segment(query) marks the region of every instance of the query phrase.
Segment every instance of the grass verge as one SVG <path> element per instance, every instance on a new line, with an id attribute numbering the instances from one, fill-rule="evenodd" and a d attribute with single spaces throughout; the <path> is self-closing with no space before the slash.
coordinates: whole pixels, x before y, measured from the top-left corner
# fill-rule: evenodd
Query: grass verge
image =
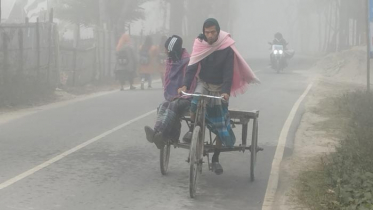
<path id="1" fill-rule="evenodd" d="M 369 94 L 365 92 L 357 91 L 344 94 L 338 97 L 325 99 L 319 104 L 319 108 L 313 111 L 329 119 L 315 127 L 325 130 L 330 136 L 340 139 L 340 143 L 336 148 L 335 152 L 321 158 L 316 167 L 301 173 L 297 181 L 296 192 L 296 197 L 310 209 L 324 210 L 368 210 L 373 209 L 373 94 Z"/>

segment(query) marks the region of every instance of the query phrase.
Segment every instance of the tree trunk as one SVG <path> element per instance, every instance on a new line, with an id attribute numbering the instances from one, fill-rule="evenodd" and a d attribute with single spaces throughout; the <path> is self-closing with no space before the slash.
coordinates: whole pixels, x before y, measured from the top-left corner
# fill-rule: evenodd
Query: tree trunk
<path id="1" fill-rule="evenodd" d="M 79 52 L 77 52 L 80 42 L 80 25 L 78 22 L 75 26 L 74 35 L 74 43 L 73 60 L 73 86 L 76 86 L 77 80 L 76 82 L 77 72 L 77 54 Z"/>
<path id="2" fill-rule="evenodd" d="M 323 51 L 328 51 L 330 40 L 331 33 L 332 27 L 331 29 L 332 20 L 332 16 L 333 8 L 331 3 L 329 3 L 328 7 L 330 7 L 326 10 L 325 11 L 326 22 L 325 29 L 325 37 Z"/>
<path id="3" fill-rule="evenodd" d="M 318 37 L 319 47 L 319 51 L 322 51 L 322 15 L 320 11 L 318 14 Z"/>
<path id="4" fill-rule="evenodd" d="M 338 49 L 339 51 L 347 49 L 349 44 L 349 20 L 348 7 L 347 9 L 348 4 L 347 4 L 346 0 L 340 0 L 339 13 L 339 38 Z"/>
<path id="5" fill-rule="evenodd" d="M 171 0 L 170 3 L 170 33 L 173 34 L 177 34 L 182 35 L 183 22 L 185 10 L 184 5 L 184 1 L 182 0 Z"/>
<path id="6" fill-rule="evenodd" d="M 366 44 L 366 37 L 365 39 L 366 31 L 366 19 L 365 14 L 364 12 L 360 12 L 358 23 L 359 43 L 359 45 L 363 45 Z M 361 1 L 363 2 L 360 2 L 360 11 L 364 11 L 366 9 L 365 4 L 365 0 Z"/>
<path id="7" fill-rule="evenodd" d="M 335 10 L 334 15 L 335 19 L 334 28 L 334 32 L 333 37 L 329 45 L 329 49 L 328 52 L 336 52 L 337 50 L 338 36 L 339 30 L 338 26 L 339 20 L 339 13 L 338 15 L 339 7 L 339 0 L 336 0 L 335 3 Z"/>
<path id="8" fill-rule="evenodd" d="M 353 19 L 352 29 L 352 33 L 351 42 L 353 43 L 350 43 L 354 46 L 358 45 L 356 43 L 356 19 Z"/>
<path id="9" fill-rule="evenodd" d="M 2 9 L 1 4 L 2 6 L 2 1 L 0 0 L 0 22 L 1 24 L 2 16 Z"/>

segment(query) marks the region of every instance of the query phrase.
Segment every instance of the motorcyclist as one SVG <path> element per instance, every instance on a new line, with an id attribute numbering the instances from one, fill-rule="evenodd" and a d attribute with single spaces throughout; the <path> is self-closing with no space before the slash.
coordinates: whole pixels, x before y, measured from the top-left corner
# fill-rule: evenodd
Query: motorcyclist
<path id="1" fill-rule="evenodd" d="M 288 62 L 287 61 L 293 57 L 295 53 L 294 50 L 289 50 L 287 47 L 288 43 L 287 42 L 283 37 L 283 35 L 279 32 L 278 32 L 274 35 L 274 39 L 272 43 L 269 43 L 273 46 L 274 45 L 281 45 L 283 46 L 283 50 L 285 57 L 284 66 L 285 68 L 288 64 Z M 273 68 L 275 62 L 275 58 L 273 54 L 274 53 L 271 53 L 270 58 L 270 64 Z"/>
<path id="2" fill-rule="evenodd" d="M 283 35 L 279 32 L 277 32 L 274 36 L 275 39 L 273 40 L 272 44 L 275 45 L 282 45 L 284 48 L 285 51 L 287 48 L 287 42 L 283 37 Z"/>

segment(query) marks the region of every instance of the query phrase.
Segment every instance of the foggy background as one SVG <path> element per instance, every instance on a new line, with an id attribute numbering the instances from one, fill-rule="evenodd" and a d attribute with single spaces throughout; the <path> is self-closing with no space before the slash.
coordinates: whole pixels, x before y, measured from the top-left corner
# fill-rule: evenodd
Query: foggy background
<path id="1" fill-rule="evenodd" d="M 57 88 L 75 87 L 113 82 L 116 61 L 115 48 L 122 33 L 130 34 L 134 46 L 137 51 L 149 34 L 157 47 L 165 45 L 160 40 L 161 36 L 179 35 L 184 39 L 184 47 L 191 53 L 194 40 L 202 31 L 203 21 L 212 16 L 219 21 L 221 29 L 231 33 L 241 54 L 250 62 L 268 63 L 270 51 L 268 43 L 273 41 L 275 33 L 281 32 L 289 44 L 287 48 L 295 50 L 297 57 L 331 53 L 349 49 L 366 44 L 366 5 L 364 0 L 349 1 L 343 0 L 228 0 L 87 0 L 1 0 L 2 9 L 0 31 L 0 61 L 4 70 L 0 72 L 2 90 L 12 90 L 5 98 L 21 95 L 16 101 L 21 100 L 26 95 L 33 98 L 32 83 L 40 80 L 45 82 L 38 92 L 52 92 Z M 9 83 L 9 77 L 17 78 L 20 74 L 23 78 Z M 23 90 L 30 90 L 31 93 L 25 94 Z"/>
<path id="2" fill-rule="evenodd" d="M 299 6 L 299 0 L 255 0 L 251 1 L 241 0 L 230 0 L 230 8 L 226 8 L 225 12 L 230 14 L 229 18 L 233 22 L 229 27 L 223 27 L 227 25 L 222 24 L 222 29 L 230 32 L 237 43 L 237 45 L 245 57 L 262 57 L 267 55 L 269 46 L 267 42 L 273 40 L 273 35 L 277 32 L 283 33 L 285 39 L 290 43 L 290 47 L 294 49 L 298 52 L 301 50 L 300 41 L 299 13 L 297 10 Z M 168 1 L 158 0 L 152 0 L 142 4 L 144 11 L 144 19 L 131 23 L 132 34 L 137 35 L 141 35 L 141 30 L 144 35 L 153 33 L 162 30 L 165 35 L 172 35 L 170 13 L 170 5 L 164 5 Z M 228 17 L 223 13 L 199 9 L 192 7 L 190 12 L 181 11 L 180 15 L 186 16 L 186 13 L 198 14 L 198 18 L 191 20 L 183 20 L 182 27 L 189 24 L 193 25 L 197 28 L 201 28 L 204 20 L 209 17 L 214 17 L 220 22 L 226 21 Z M 316 46 L 318 41 L 315 35 L 317 27 L 316 22 L 310 22 L 305 29 L 311 38 L 307 40 L 308 46 L 303 51 L 313 52 L 318 50 Z M 16 6 L 17 0 L 2 0 L 3 15 L 3 19 L 8 19 L 11 9 Z M 36 17 L 34 14 L 47 8 L 47 2 L 41 0 L 37 8 L 30 12 L 29 16 L 32 16 L 31 21 L 35 21 Z M 197 36 L 200 31 L 187 31 L 184 29 L 181 35 L 186 39 L 191 39 Z M 93 32 L 89 29 L 82 28 L 81 38 L 93 37 Z M 68 38 L 73 39 L 73 32 L 70 30 L 63 35 Z M 188 2 L 192 2 L 196 0 L 191 0 L 177 6 L 189 7 Z M 205 1 L 209 4 L 218 4 L 222 1 Z M 26 4 L 25 8 L 37 0 L 29 0 Z M 184 46 L 191 50 L 191 42 L 185 42 L 190 46 Z M 53 5 L 53 0 L 49 0 L 49 4 Z M 25 2 L 24 0 L 18 0 L 18 3 Z M 7 21 L 12 23 L 12 20 Z"/>
<path id="3" fill-rule="evenodd" d="M 326 114 L 323 103 L 331 107 L 330 114 L 340 118 L 336 111 L 351 108 L 340 106 L 335 109 L 334 102 L 338 102 L 330 93 L 339 94 L 341 87 L 351 90 L 351 85 L 342 81 L 366 83 L 371 86 L 366 67 L 367 21 L 367 0 L 1 0 L 0 47 L 0 189 L 0 209 L 64 209 L 91 210 L 114 209 L 153 210 L 196 209 L 213 210 L 240 209 L 261 210 L 267 192 L 276 192 L 266 186 L 273 183 L 269 177 L 277 174 L 272 172 L 273 160 L 279 161 L 277 149 L 285 149 L 284 157 L 290 155 L 298 127 L 315 133 L 315 129 L 298 125 L 311 119 L 312 126 L 325 120 L 325 116 L 316 117 L 314 106 L 322 107 L 321 115 Z M 188 150 L 172 151 L 169 176 L 163 177 L 159 172 L 159 150 L 147 141 L 144 126 L 153 126 L 156 118 L 156 109 L 164 99 L 165 56 L 161 36 L 179 35 L 184 38 L 184 46 L 191 53 L 193 42 L 202 29 L 203 22 L 210 17 L 214 17 L 219 21 L 221 29 L 230 32 L 240 52 L 261 81 L 261 85 L 250 85 L 246 93 L 230 100 L 229 105 L 232 110 L 260 110 L 259 131 L 259 146 L 264 148 L 264 152 L 258 153 L 258 160 L 255 169 L 256 181 L 251 183 L 249 157 L 253 153 L 230 153 L 221 159 L 224 166 L 224 176 L 209 175 L 205 169 L 199 183 L 198 199 L 190 200 L 188 194 Z M 131 68 L 134 78 L 133 89 L 127 81 L 124 85 L 123 79 L 129 79 L 125 68 L 120 67 L 117 48 L 118 40 L 124 34 L 129 34 L 134 57 L 139 57 L 141 48 L 147 35 L 153 39 L 153 44 L 147 54 L 154 54 L 154 62 L 146 73 L 154 79 L 152 85 L 146 83 L 141 68 Z M 270 65 L 270 53 L 268 42 L 272 42 L 276 32 L 281 32 L 289 44 L 288 49 L 294 49 L 296 53 L 284 70 Z M 245 145 L 240 136 L 246 132 L 238 125 L 235 131 L 238 144 Z M 328 82 L 323 84 L 321 74 L 339 83 L 335 86 Z M 305 106 L 301 102 L 309 91 L 315 91 Z M 333 192 L 343 192 L 339 181 L 335 181 L 337 189 L 327 188 Z M 342 198 L 335 193 L 327 193 L 335 195 L 336 201 L 330 200 L 333 208 Z M 356 116 L 373 111 L 357 108 Z M 250 119 L 248 138 L 252 140 L 251 130 L 255 128 Z M 306 135 L 321 143 L 318 130 L 316 135 Z M 333 126 L 322 128 L 336 130 L 333 120 L 329 120 Z M 322 100 L 320 95 L 331 99 L 330 103 Z M 181 136 L 189 129 L 183 124 Z M 366 97 L 366 108 L 372 100 Z M 361 139 L 370 140 L 364 132 Z M 355 102 L 361 97 L 348 97 Z M 346 179 L 329 174 L 339 180 Z M 307 111 L 312 112 L 312 117 L 307 116 Z M 288 164 L 298 173 L 298 168 Z M 133 59 L 139 66 L 145 65 Z M 286 183 L 279 183 L 282 189 Z M 323 205 L 327 202 L 313 202 Z M 356 180 L 347 176 L 347 180 Z M 345 199 L 350 204 L 356 203 Z"/>

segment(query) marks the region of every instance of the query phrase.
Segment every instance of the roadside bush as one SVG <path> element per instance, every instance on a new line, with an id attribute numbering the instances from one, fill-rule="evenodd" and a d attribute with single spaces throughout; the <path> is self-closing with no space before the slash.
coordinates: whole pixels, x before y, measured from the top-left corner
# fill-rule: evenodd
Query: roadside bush
<path id="1" fill-rule="evenodd" d="M 330 155 L 325 165 L 326 177 L 330 185 L 334 188 L 335 196 L 335 200 L 329 203 L 329 209 L 354 210 L 366 210 L 373 209 L 373 94 L 359 91 L 345 94 L 341 97 L 336 107 L 348 120 L 348 124 L 345 129 L 345 137 L 337 148 L 336 152 Z"/>

